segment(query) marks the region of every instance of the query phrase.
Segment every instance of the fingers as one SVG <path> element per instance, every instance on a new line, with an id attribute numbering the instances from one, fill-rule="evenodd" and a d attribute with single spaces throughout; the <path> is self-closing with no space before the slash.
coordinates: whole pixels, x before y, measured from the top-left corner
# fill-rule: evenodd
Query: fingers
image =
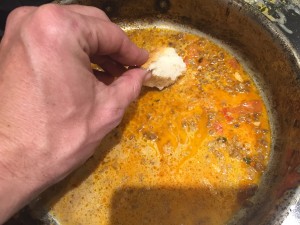
<path id="1" fill-rule="evenodd" d="M 138 48 L 127 36 L 122 29 L 112 22 L 100 20 L 94 17 L 84 17 L 83 19 L 85 23 L 81 28 L 80 35 L 82 35 L 82 40 L 79 42 L 84 45 L 82 47 L 86 52 L 89 56 L 102 55 L 108 55 L 114 60 L 122 64 L 122 65 L 135 66 L 135 65 L 139 66 L 145 63 L 149 57 L 147 51 L 143 49 Z"/>
<path id="2" fill-rule="evenodd" d="M 12 32 L 18 27 L 19 27 L 20 22 L 22 22 L 26 16 L 27 16 L 35 11 L 36 7 L 27 6 L 25 7 L 20 7 L 14 10 L 9 14 L 7 19 L 6 22 L 6 30 L 5 34 L 6 36 L 10 36 L 11 32 Z"/>
<path id="3" fill-rule="evenodd" d="M 145 63 L 148 58 L 148 52 L 139 48 L 133 43 L 129 39 L 120 27 L 110 21 L 103 11 L 94 7 L 73 5 L 52 7 L 54 5 L 50 4 L 39 8 L 33 7 L 22 7 L 16 10 L 9 19 L 10 27 L 16 27 L 13 25 L 21 21 L 23 16 L 24 17 L 30 13 L 40 10 L 41 13 L 47 11 L 55 15 L 60 19 L 55 20 L 59 25 L 55 32 L 59 32 L 71 30 L 77 38 L 82 50 L 86 52 L 91 57 L 96 55 L 107 56 L 123 65 L 134 66 L 139 66 Z M 58 30 L 60 25 L 62 29 Z M 47 19 L 43 19 L 43 21 L 47 21 Z M 39 13 L 35 14 L 39 16 Z M 63 27 L 65 25 L 68 27 Z"/>
<path id="4" fill-rule="evenodd" d="M 94 40 L 89 44 L 99 47 L 97 49 L 93 48 L 89 48 L 91 52 L 95 52 L 96 55 L 109 55 L 113 59 L 118 62 L 124 65 L 139 66 L 143 64 L 148 58 L 148 52 L 142 49 L 139 49 L 136 45 L 132 43 L 124 32 L 119 27 L 112 23 L 110 21 L 106 14 L 101 10 L 97 8 L 88 6 L 70 5 L 65 5 L 64 8 L 70 10 L 74 12 L 88 17 L 88 26 L 84 26 L 91 30 L 86 30 L 85 37 L 90 40 Z M 109 69 L 113 66 L 107 61 Z M 90 34 L 95 32 L 94 39 Z M 103 20 L 101 24 L 99 20 Z"/>
<path id="5" fill-rule="evenodd" d="M 149 58 L 149 54 L 147 50 L 139 48 L 128 39 L 130 38 L 127 38 L 120 47 L 118 51 L 117 52 L 110 55 L 111 58 L 125 65 L 132 66 L 140 66 L 144 64 L 148 59 Z"/>
<path id="6" fill-rule="evenodd" d="M 110 101 L 111 107 L 112 108 L 121 108 L 125 109 L 129 104 L 137 98 L 140 92 L 143 82 L 151 76 L 151 73 L 147 71 L 140 69 L 131 69 L 126 72 L 120 77 L 117 79 L 113 81 L 111 85 L 107 86 L 108 96 L 110 96 L 111 102 Z"/>
<path id="7" fill-rule="evenodd" d="M 101 10 L 95 7 L 90 6 L 78 5 L 62 5 L 61 7 L 68 10 L 78 13 L 82 15 L 89 16 L 104 20 L 109 21 L 111 21 L 110 20 L 106 14 Z"/>
<path id="8" fill-rule="evenodd" d="M 113 60 L 109 57 L 108 56 L 104 56 L 98 57 L 100 56 L 95 56 L 91 61 L 96 64 L 100 66 L 104 71 L 115 77 L 122 75 L 125 71 L 126 73 L 126 68 L 121 64 Z"/>
<path id="9" fill-rule="evenodd" d="M 105 72 L 97 71 L 94 70 L 93 72 L 96 78 L 101 82 L 108 86 L 109 85 L 115 80 L 115 77 Z"/>
<path id="10" fill-rule="evenodd" d="M 25 16 L 32 12 L 36 9 L 36 7 L 30 6 L 22 6 L 24 7 L 19 7 L 15 9 L 9 14 L 7 19 L 7 23 L 11 23 L 17 20 L 17 21 L 21 19 Z"/>
<path id="11" fill-rule="evenodd" d="M 131 102 L 135 100 L 138 96 L 140 92 L 143 82 L 152 74 L 142 69 L 131 69 L 126 72 L 121 76 L 113 81 L 110 85 L 106 85 L 99 81 L 97 89 L 96 106 L 96 117 L 92 125 L 96 129 L 101 127 L 102 131 L 106 134 L 114 128 L 119 124 L 123 116 L 125 110 Z M 98 116 L 101 115 L 101 117 Z"/>

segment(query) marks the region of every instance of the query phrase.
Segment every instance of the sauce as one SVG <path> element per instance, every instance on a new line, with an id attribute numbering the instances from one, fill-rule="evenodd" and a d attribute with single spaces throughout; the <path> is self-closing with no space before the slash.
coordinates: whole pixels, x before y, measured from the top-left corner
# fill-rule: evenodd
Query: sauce
<path id="1" fill-rule="evenodd" d="M 175 84 L 161 91 L 149 88 L 143 88 L 140 98 L 129 106 L 121 124 L 104 139 L 93 157 L 87 161 L 85 165 L 61 183 L 45 194 L 42 204 L 59 223 L 65 225 L 89 224 L 106 225 L 147 225 L 181 225 L 217 225 L 224 224 L 241 208 L 250 203 L 249 198 L 254 195 L 269 159 L 271 134 L 266 108 L 257 88 L 253 81 L 235 57 L 222 48 L 206 38 L 197 35 L 160 28 L 146 28 L 127 31 L 130 38 L 139 46 L 145 48 L 151 52 L 160 47 L 173 47 L 186 63 L 187 71 Z M 53 200 L 53 195 L 59 196 Z"/>

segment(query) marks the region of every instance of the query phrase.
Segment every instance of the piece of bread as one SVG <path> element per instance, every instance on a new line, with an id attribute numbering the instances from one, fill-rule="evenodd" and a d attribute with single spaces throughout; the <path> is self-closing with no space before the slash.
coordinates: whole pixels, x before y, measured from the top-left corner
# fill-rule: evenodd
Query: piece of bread
<path id="1" fill-rule="evenodd" d="M 145 86 L 158 88 L 160 90 L 173 84 L 186 70 L 186 66 L 182 59 L 176 52 L 175 48 L 166 47 L 159 50 L 150 55 L 149 59 L 142 67 L 152 72 L 152 77 L 143 84 Z"/>

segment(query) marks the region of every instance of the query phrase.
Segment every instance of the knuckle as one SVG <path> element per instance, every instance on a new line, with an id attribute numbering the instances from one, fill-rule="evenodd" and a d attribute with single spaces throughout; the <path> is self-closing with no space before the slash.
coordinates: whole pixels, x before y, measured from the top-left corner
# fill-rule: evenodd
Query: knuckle
<path id="1" fill-rule="evenodd" d="M 34 13 L 28 23 L 23 28 L 23 32 L 30 35 L 35 37 L 39 41 L 58 41 L 62 38 L 66 36 L 65 33 L 68 29 L 64 29 L 65 27 L 67 17 L 64 11 L 60 6 L 53 4 L 48 4 L 39 7 Z"/>
<path id="2" fill-rule="evenodd" d="M 40 26 L 38 26 L 42 31 L 51 33 L 58 30 L 57 28 L 59 28 L 62 24 L 64 20 L 62 9 L 58 6 L 50 4 L 48 5 L 46 5 L 39 7 L 34 16 L 34 23 L 36 23 Z"/>
<path id="3" fill-rule="evenodd" d="M 110 123 L 112 129 L 116 127 L 121 123 L 124 112 L 123 108 L 122 110 L 120 109 L 115 109 L 114 113 L 113 111 L 114 115 L 111 121 L 111 125 Z"/>
<path id="4" fill-rule="evenodd" d="M 8 15 L 7 20 L 7 27 L 10 27 L 11 23 L 15 28 L 16 24 L 17 24 L 21 22 L 22 21 L 22 17 L 23 17 L 27 14 L 30 9 L 30 7 L 19 7 L 15 9 Z"/>
<path id="5" fill-rule="evenodd" d="M 140 74 L 135 74 L 135 76 L 128 76 L 127 78 L 131 88 L 130 97 L 130 101 L 134 100 L 139 96 L 142 84 L 142 82 Z M 137 73 L 137 71 L 132 71 L 132 73 Z"/>
<path id="6" fill-rule="evenodd" d="M 22 16 L 24 7 L 20 7 L 15 9 L 8 15 L 7 20 L 7 22 L 10 22 L 20 17 L 21 14 Z"/>
<path id="7" fill-rule="evenodd" d="M 109 20 L 108 16 L 101 10 L 95 7 L 90 7 L 90 12 L 92 15 L 93 16 L 98 18 L 101 19 Z"/>
<path id="8" fill-rule="evenodd" d="M 125 110 L 124 108 L 120 106 L 120 103 L 113 100 L 112 100 L 106 105 L 102 105 L 101 108 L 100 113 L 101 111 L 102 118 L 106 118 L 102 122 L 99 127 L 106 127 L 108 131 L 112 130 L 120 124 L 124 114 Z"/>
<path id="9" fill-rule="evenodd" d="M 43 5 L 38 8 L 37 11 L 36 15 L 44 17 L 49 17 L 54 19 L 61 16 L 63 14 L 63 10 L 59 5 L 53 4 L 45 4 L 47 5 Z"/>

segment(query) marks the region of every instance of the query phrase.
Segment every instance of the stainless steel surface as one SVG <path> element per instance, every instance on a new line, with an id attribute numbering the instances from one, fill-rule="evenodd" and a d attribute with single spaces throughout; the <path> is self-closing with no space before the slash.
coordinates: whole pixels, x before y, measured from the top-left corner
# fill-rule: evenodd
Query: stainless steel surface
<path id="1" fill-rule="evenodd" d="M 286 218 L 283 222 L 282 225 L 299 225 L 300 223 L 300 201 L 298 201 L 298 203 L 296 205 L 291 207 L 290 212 Z"/>
<path id="2" fill-rule="evenodd" d="M 300 0 L 289 0 L 285 1 L 275 0 L 245 0 L 245 1 L 261 11 L 261 13 L 265 15 L 271 21 L 282 29 L 284 34 L 288 39 L 296 50 L 300 53 L 300 26 L 299 28 L 300 20 Z M 288 215 L 282 224 L 283 225 L 296 225 L 300 224 L 300 202 L 298 199 L 298 202 L 290 208 Z M 277 15 L 277 19 L 273 18 Z"/>
<path id="3" fill-rule="evenodd" d="M 257 9 L 271 21 L 279 27 L 290 41 L 298 52 L 300 52 L 300 29 L 299 25 L 300 21 L 300 0 L 243 0 L 250 4 Z"/>

